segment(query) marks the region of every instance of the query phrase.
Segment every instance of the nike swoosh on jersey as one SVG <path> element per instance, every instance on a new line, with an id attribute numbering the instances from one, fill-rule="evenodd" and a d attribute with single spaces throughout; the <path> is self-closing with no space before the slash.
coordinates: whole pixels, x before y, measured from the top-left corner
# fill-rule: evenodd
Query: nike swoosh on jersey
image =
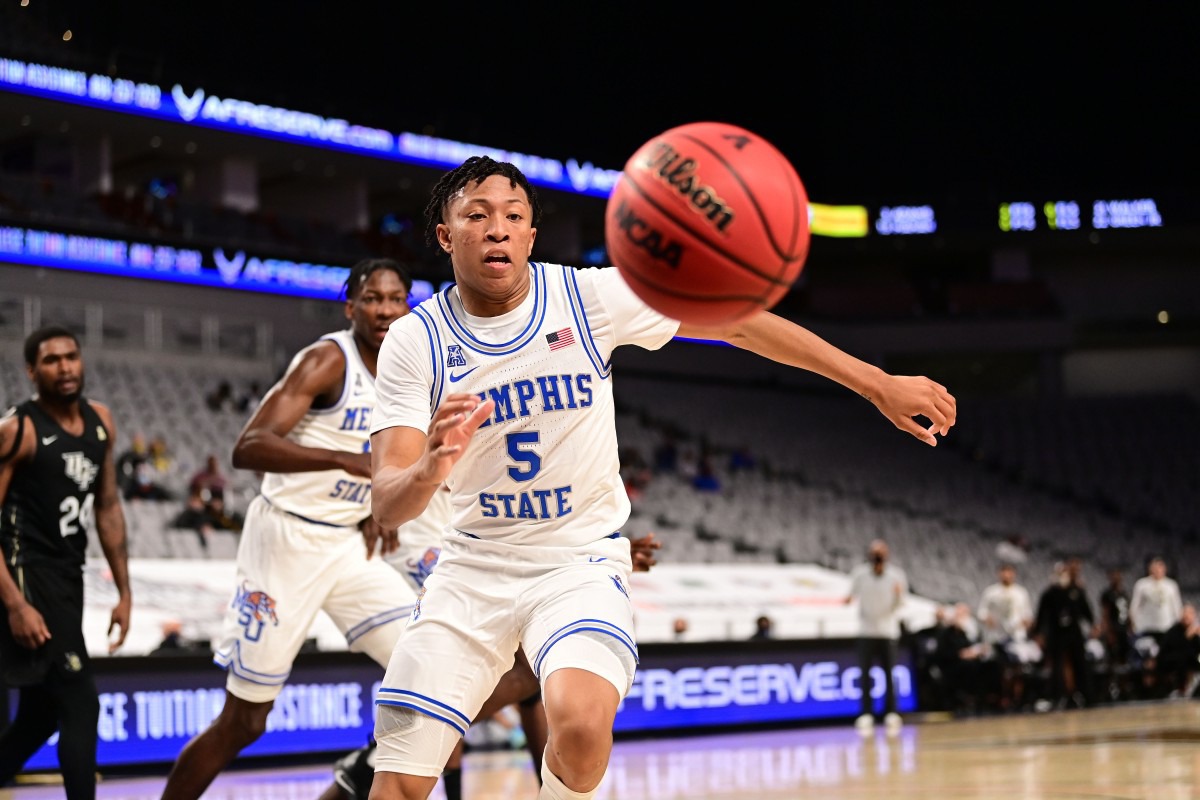
<path id="1" fill-rule="evenodd" d="M 449 379 L 451 383 L 455 383 L 463 379 L 478 368 L 478 365 L 462 373 L 456 374 L 452 372 L 449 375 Z"/>
<path id="2" fill-rule="evenodd" d="M 47 446 L 51 444 L 57 440 L 57 435 L 52 435 L 50 436 L 42 437 L 41 442 L 43 446 Z"/>

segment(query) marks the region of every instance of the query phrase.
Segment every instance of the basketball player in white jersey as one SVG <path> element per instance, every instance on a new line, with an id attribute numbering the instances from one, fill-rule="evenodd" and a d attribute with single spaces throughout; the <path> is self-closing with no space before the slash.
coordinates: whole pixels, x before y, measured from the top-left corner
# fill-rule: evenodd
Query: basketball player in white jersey
<path id="1" fill-rule="evenodd" d="M 409 311 L 410 278 L 395 261 L 371 258 L 354 265 L 347 280 L 345 313 L 351 327 L 324 336 L 295 355 L 285 375 L 267 392 L 233 447 L 234 466 L 263 473 L 260 492 L 248 508 L 238 551 L 236 588 L 213 659 L 227 670 L 225 705 L 213 723 L 185 746 L 168 777 L 163 798 L 197 798 L 238 753 L 262 736 L 271 708 L 319 611 L 325 611 L 345 635 L 349 647 L 385 665 L 413 606 L 416 595 L 402 576 L 380 558 L 370 558 L 381 538 L 384 551 L 394 548 L 395 528 L 389 537 L 371 518 L 371 486 L 367 434 L 375 402 L 374 379 L 379 347 L 390 325 Z"/>
<path id="2" fill-rule="evenodd" d="M 391 529 L 419 515 L 443 482 L 450 487 L 454 527 L 395 650 L 377 700 L 377 760 L 371 798 L 426 798 L 448 755 L 521 645 L 541 682 L 549 730 L 539 799 L 592 798 L 607 768 L 617 705 L 630 688 L 638 657 L 629 595 L 630 548 L 619 532 L 631 509 L 619 472 L 610 362 L 613 349 L 629 343 L 656 350 L 676 335 L 724 341 L 776 361 L 819 373 L 867 397 L 895 425 L 931 445 L 955 424 L 955 400 L 943 387 L 925 377 L 893 376 L 854 358 L 794 324 L 766 311 L 725 329 L 682 325 L 651 310 L 632 293 L 615 268 L 582 270 L 530 262 L 540 210 L 536 192 L 516 166 L 475 156 L 441 178 L 426 209 L 427 236 L 450 256 L 456 284 L 393 325 L 381 348 L 376 386 L 379 404 L 372 424 L 373 512 L 380 525 Z"/>

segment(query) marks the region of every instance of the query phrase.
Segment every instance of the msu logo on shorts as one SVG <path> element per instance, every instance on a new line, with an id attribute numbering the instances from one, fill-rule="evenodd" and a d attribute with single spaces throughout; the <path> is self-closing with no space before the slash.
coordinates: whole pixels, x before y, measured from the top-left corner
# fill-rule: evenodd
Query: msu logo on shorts
<path id="1" fill-rule="evenodd" d="M 408 561 L 408 572 L 418 587 L 422 587 L 436 565 L 440 555 L 441 549 L 437 547 L 430 547 L 417 559 Z"/>
<path id="2" fill-rule="evenodd" d="M 231 606 L 239 611 L 238 622 L 245 630 L 245 638 L 250 641 L 258 641 L 268 619 L 272 624 L 277 626 L 279 621 L 275 610 L 276 604 L 274 599 L 261 590 L 250 590 L 245 581 L 237 592 Z"/>

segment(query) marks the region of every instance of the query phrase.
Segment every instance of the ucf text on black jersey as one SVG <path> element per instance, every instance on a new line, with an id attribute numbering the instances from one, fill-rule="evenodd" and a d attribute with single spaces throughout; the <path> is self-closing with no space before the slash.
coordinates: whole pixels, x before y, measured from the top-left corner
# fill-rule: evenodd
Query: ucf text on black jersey
<path id="1" fill-rule="evenodd" d="M 88 530 L 92 525 L 96 490 L 109 444 L 109 432 L 89 402 L 80 398 L 84 427 L 81 435 L 75 436 L 64 430 L 31 399 L 16 408 L 16 415 L 32 419 L 37 442 L 34 460 L 15 468 L 0 517 L 0 543 L 7 561 L 14 567 L 53 563 L 80 567 L 84 564 Z"/>

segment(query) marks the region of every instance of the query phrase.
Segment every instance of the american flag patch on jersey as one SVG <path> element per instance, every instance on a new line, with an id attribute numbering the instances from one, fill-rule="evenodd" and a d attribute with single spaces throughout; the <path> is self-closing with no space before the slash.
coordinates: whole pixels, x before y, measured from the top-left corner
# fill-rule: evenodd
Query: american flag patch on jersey
<path id="1" fill-rule="evenodd" d="M 546 335 L 546 339 L 552 351 L 572 345 L 576 342 L 575 341 L 572 330 L 568 327 Z"/>

